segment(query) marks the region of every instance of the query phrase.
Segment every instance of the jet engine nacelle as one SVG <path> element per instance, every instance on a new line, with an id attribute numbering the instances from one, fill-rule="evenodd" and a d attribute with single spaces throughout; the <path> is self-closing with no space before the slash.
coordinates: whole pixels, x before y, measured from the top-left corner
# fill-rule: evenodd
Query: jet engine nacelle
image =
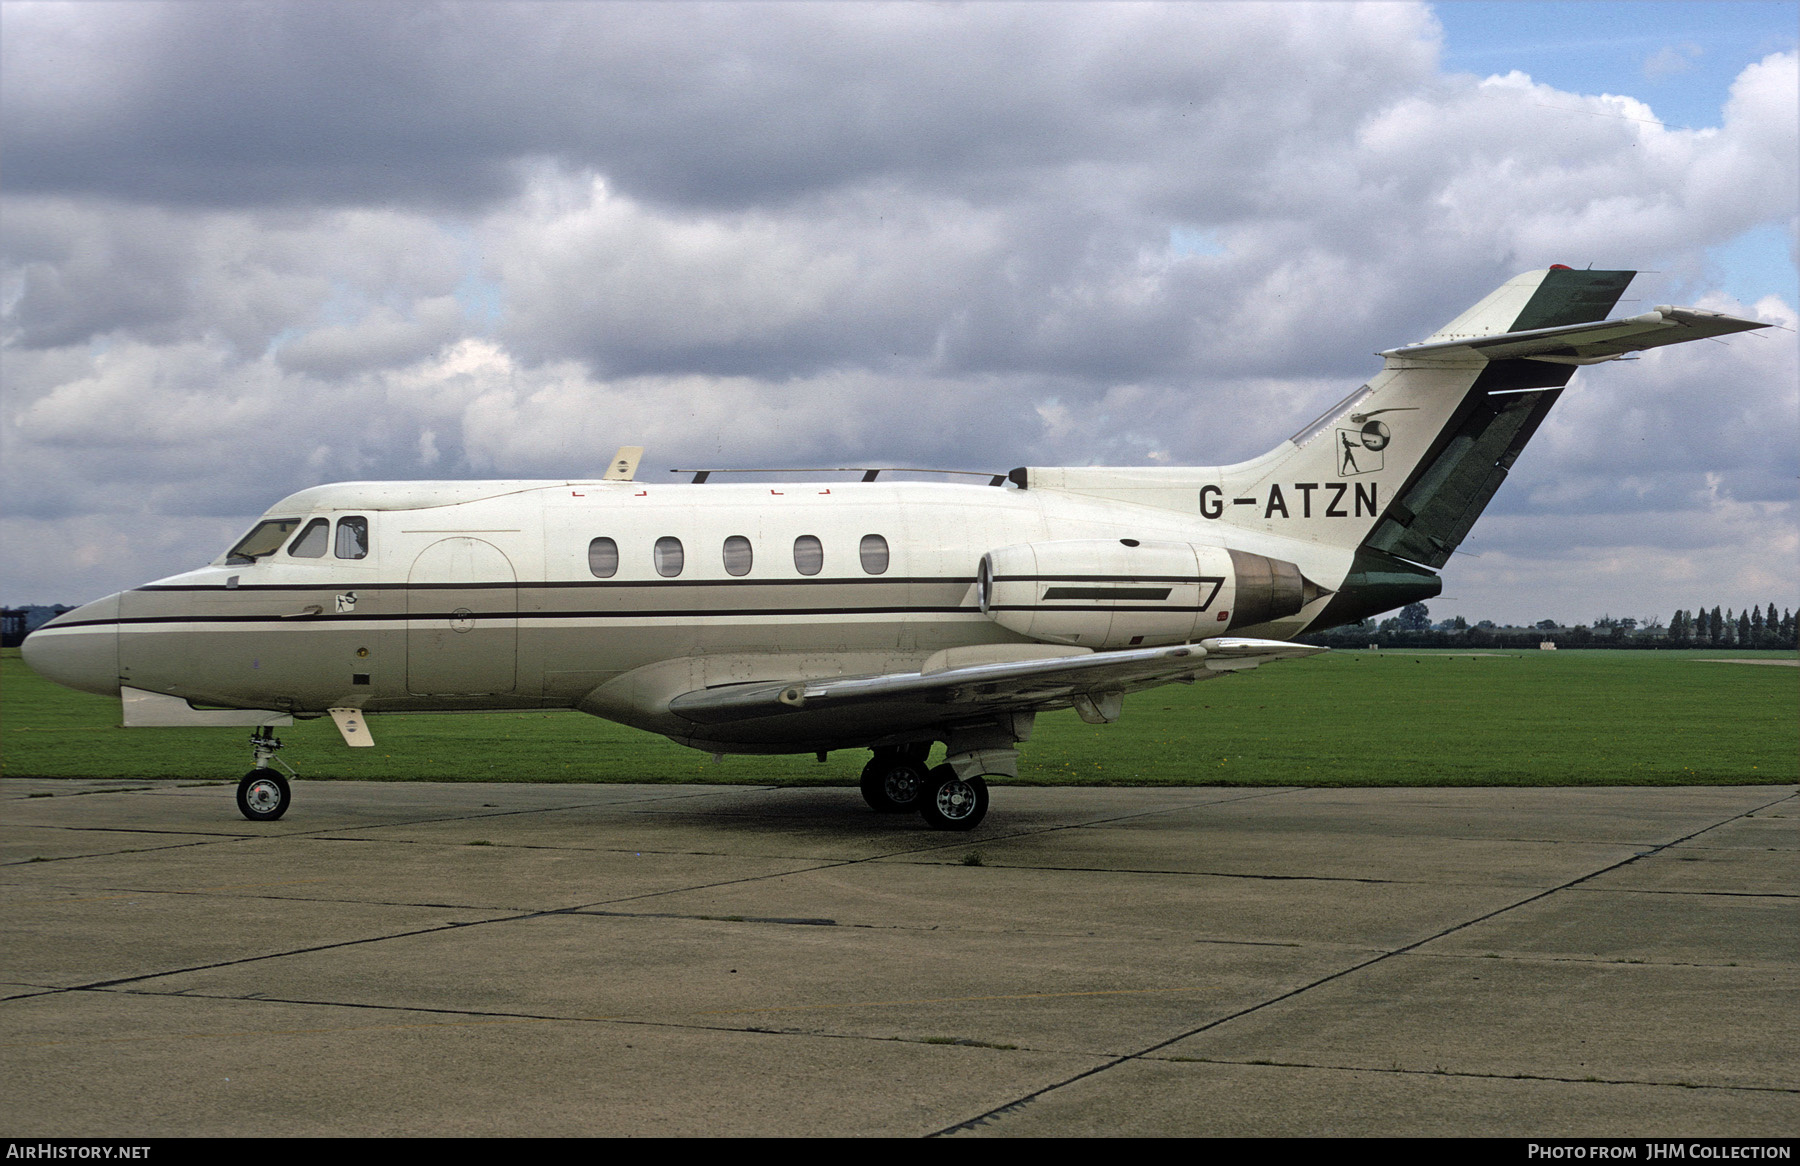
<path id="1" fill-rule="evenodd" d="M 1310 601 L 1329 593 L 1304 577 L 1294 563 L 1245 552 L 1180 543 L 1118 539 L 1053 541 L 1018 545 L 991 551 L 981 561 L 977 586 L 980 609 L 1001 626 L 1036 640 L 1103 649 L 1183 643 L 1296 614 Z"/>

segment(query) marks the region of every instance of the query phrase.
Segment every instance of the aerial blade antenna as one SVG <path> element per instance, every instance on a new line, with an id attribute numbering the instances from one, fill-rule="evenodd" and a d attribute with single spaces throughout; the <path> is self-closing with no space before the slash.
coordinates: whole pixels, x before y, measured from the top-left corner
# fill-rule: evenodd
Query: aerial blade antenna
<path id="1" fill-rule="evenodd" d="M 603 478 L 607 481 L 634 481 L 635 474 L 644 451 L 644 446 L 621 446 L 617 452 Z"/>

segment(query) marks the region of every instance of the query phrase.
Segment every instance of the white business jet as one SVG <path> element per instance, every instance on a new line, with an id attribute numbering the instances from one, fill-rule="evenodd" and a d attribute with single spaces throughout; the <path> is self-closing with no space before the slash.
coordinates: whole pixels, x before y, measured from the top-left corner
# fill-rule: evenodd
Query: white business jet
<path id="1" fill-rule="evenodd" d="M 1115 720 L 1127 693 L 1322 651 L 1287 641 L 1303 631 L 1348 623 L 1440 593 L 1438 575 L 1577 368 L 1643 349 L 1767 326 L 1713 312 L 1669 307 L 1606 321 L 1633 273 L 1554 267 L 1517 276 L 1423 342 L 1382 352 L 1384 369 L 1340 403 L 1261 458 L 1220 468 L 1019 468 L 977 485 L 885 480 L 873 468 L 854 481 L 744 484 L 636 482 L 637 449 L 626 448 L 601 481 L 361 482 L 317 486 L 286 497 L 212 565 L 106 597 L 55 618 L 24 641 L 24 659 L 42 675 L 77 690 L 122 697 L 125 726 L 251 725 L 255 766 L 238 786 L 239 810 L 254 821 L 280 819 L 291 803 L 272 727 L 329 714 L 352 746 L 372 745 L 368 714 L 573 707 L 718 755 L 872 749 L 861 790 L 876 811 L 916 810 L 936 829 L 972 830 L 988 809 L 987 776 L 1013 776 L 1036 713 L 1070 707 L 1091 724 Z"/>

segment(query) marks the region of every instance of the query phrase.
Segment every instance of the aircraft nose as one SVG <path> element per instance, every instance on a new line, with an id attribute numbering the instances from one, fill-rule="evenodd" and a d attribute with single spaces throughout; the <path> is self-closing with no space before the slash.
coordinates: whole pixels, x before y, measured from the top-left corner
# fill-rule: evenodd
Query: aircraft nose
<path id="1" fill-rule="evenodd" d="M 120 594 L 111 595 L 57 616 L 27 636 L 20 647 L 23 660 L 34 672 L 59 684 L 80 691 L 115 697 L 120 694 L 118 617 L 120 609 Z"/>

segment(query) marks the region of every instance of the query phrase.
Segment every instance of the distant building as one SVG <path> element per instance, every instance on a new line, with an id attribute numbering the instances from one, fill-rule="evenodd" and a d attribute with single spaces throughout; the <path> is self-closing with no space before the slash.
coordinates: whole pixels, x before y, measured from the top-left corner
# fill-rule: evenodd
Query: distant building
<path id="1" fill-rule="evenodd" d="M 29 605 L 21 607 L 0 609 L 0 647 L 18 647 L 29 633 L 56 616 L 75 609 L 66 605 Z"/>

